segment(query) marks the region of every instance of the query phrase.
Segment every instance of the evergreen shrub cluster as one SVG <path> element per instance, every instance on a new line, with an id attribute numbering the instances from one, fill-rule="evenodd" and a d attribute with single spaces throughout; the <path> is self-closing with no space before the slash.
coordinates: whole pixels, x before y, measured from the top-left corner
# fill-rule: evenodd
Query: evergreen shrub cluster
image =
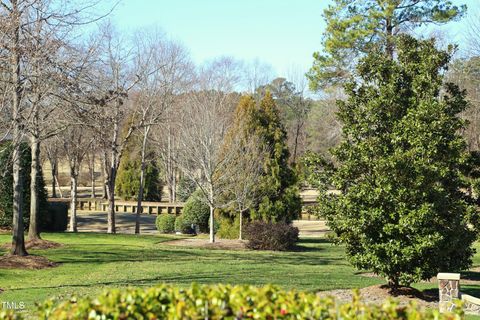
<path id="1" fill-rule="evenodd" d="M 372 320 L 377 319 L 383 320 L 408 319 L 461 319 L 462 315 L 461 307 L 456 309 L 457 314 L 441 314 L 436 310 L 429 309 L 424 310 L 413 304 L 406 306 L 401 306 L 393 300 L 387 300 L 377 305 L 363 303 L 356 292 L 352 302 L 339 304 L 331 297 L 321 297 L 314 293 L 298 291 L 285 291 L 273 286 L 256 287 L 245 285 L 241 286 L 221 285 L 201 285 L 193 284 L 187 288 L 180 288 L 170 285 L 162 285 L 146 289 L 140 288 L 110 289 L 105 291 L 96 298 L 72 298 L 67 301 L 60 302 L 55 300 L 49 300 L 39 305 L 35 315 L 40 319 L 323 319 L 327 320 L 346 319 Z M 3 315 L 0 310 L 0 315 L 5 319 L 21 319 L 21 315 L 9 317 L 5 311 Z"/>
<path id="2" fill-rule="evenodd" d="M 156 220 L 156 224 L 157 230 L 161 233 L 165 233 L 165 234 L 169 233 L 173 233 L 175 230 L 175 223 L 176 219 L 175 215 L 169 214 L 161 214 L 157 216 Z"/>

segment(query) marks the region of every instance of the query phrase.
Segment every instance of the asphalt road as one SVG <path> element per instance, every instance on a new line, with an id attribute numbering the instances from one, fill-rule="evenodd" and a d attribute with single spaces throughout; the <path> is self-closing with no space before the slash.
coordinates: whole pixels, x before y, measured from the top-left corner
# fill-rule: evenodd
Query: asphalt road
<path id="1" fill-rule="evenodd" d="M 79 232 L 107 232 L 107 212 L 102 212 L 80 211 L 77 213 L 78 217 L 77 227 Z M 328 230 L 324 221 L 296 220 L 298 221 L 294 221 L 294 225 L 299 228 L 301 237 L 323 237 Z M 133 234 L 135 226 L 135 214 L 131 213 L 116 213 L 116 227 L 118 233 L 128 233 Z M 141 227 L 140 232 L 142 234 L 155 234 L 159 231 L 156 230 L 155 223 L 156 215 L 148 215 L 142 214 L 140 217 L 140 223 Z"/>

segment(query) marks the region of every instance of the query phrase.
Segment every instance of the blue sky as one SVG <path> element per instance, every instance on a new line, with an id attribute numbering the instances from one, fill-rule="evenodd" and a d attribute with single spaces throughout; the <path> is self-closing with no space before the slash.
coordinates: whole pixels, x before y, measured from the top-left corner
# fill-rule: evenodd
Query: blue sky
<path id="1" fill-rule="evenodd" d="M 112 19 L 121 31 L 133 31 L 140 28 L 157 26 L 171 37 L 183 43 L 189 50 L 195 62 L 200 63 L 225 54 L 243 60 L 252 60 L 256 58 L 271 65 L 278 75 L 284 75 L 291 67 L 300 67 L 307 71 L 312 61 L 312 53 L 320 49 L 321 36 L 325 26 L 321 15 L 323 10 L 330 2 L 329 0 L 123 0 L 113 13 Z M 464 42 L 462 31 L 466 25 L 465 18 L 463 22 L 450 24 L 442 29 L 449 34 L 449 38 L 460 44 Z M 453 0 L 457 4 L 466 3 L 470 11 L 480 12 L 480 0 Z"/>

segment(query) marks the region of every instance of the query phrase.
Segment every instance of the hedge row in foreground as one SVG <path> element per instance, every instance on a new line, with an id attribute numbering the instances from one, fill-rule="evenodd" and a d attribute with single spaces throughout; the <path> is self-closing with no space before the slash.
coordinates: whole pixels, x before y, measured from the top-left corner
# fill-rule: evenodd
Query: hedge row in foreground
<path id="1" fill-rule="evenodd" d="M 130 288 L 122 290 L 114 289 L 106 291 L 95 299 L 75 298 L 60 303 L 50 300 L 39 306 L 37 313 L 38 319 L 346 319 L 361 319 L 365 320 L 374 319 L 403 319 L 407 320 L 434 319 L 462 319 L 461 307 L 457 314 L 441 314 L 436 310 L 429 310 L 423 311 L 414 304 L 402 308 L 394 300 L 387 300 L 381 305 L 367 305 L 361 302 L 356 294 L 352 302 L 340 305 L 336 304 L 332 298 L 320 297 L 313 293 L 294 291 L 284 291 L 272 286 L 261 287 L 220 285 L 209 286 L 193 284 L 190 288 L 184 289 L 169 285 L 163 285 L 147 289 L 135 288 Z"/>

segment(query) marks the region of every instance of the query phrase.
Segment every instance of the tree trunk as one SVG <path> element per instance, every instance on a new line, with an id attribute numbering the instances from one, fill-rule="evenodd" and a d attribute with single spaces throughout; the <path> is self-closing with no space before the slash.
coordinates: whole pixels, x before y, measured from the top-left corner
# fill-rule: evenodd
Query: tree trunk
<path id="1" fill-rule="evenodd" d="M 298 144 L 298 140 L 300 133 L 300 125 L 298 122 L 295 129 L 295 132 L 294 145 L 293 156 L 292 163 L 296 163 L 297 154 Z"/>
<path id="2" fill-rule="evenodd" d="M 115 194 L 114 190 L 115 186 L 115 180 L 114 173 L 115 175 L 115 170 L 112 166 L 111 170 L 111 174 L 109 178 L 108 179 L 107 186 L 108 204 L 109 202 L 107 220 L 108 226 L 107 233 L 111 233 L 114 234 L 116 233 L 115 218 Z"/>
<path id="3" fill-rule="evenodd" d="M 57 172 L 54 177 L 56 184 L 60 194 L 60 197 L 63 198 L 63 194 L 58 180 L 58 172 Z"/>
<path id="4" fill-rule="evenodd" d="M 142 204 L 144 189 L 144 177 L 145 165 L 144 160 L 142 160 L 140 178 L 140 183 L 137 201 L 136 216 L 135 230 L 135 234 L 139 234 L 140 232 L 140 216 L 142 212 Z"/>
<path id="5" fill-rule="evenodd" d="M 387 280 L 388 286 L 392 289 L 394 290 L 398 288 L 399 286 L 399 281 L 398 277 L 388 277 Z"/>
<path id="6" fill-rule="evenodd" d="M 244 210 L 241 209 L 240 212 L 239 229 L 239 240 L 243 240 L 242 231 L 243 233 L 243 214 Z"/>
<path id="7" fill-rule="evenodd" d="M 14 148 L 13 153 L 13 218 L 12 241 L 11 254 L 14 255 L 24 256 L 28 254 L 25 248 L 24 237 L 23 214 L 23 175 L 21 165 L 21 148 L 22 132 L 20 114 L 20 105 L 22 86 L 20 74 L 20 14 L 17 1 L 11 0 L 11 15 L 14 21 L 15 25 L 13 32 L 13 44 L 11 54 L 12 81 L 13 85 L 12 96 L 12 113 L 13 125 L 12 136 Z"/>
<path id="8" fill-rule="evenodd" d="M 38 189 L 39 171 L 39 167 L 40 143 L 37 137 L 33 136 L 31 138 L 31 154 L 30 191 L 30 219 L 28 237 L 29 241 L 41 239 L 40 235 L 39 220 L 39 196 Z"/>
<path id="9" fill-rule="evenodd" d="M 51 187 L 52 189 L 52 198 L 56 198 L 57 197 L 56 190 L 56 173 L 58 169 L 57 168 L 57 162 L 51 159 L 48 161 L 50 162 L 52 179 Z"/>
<path id="10" fill-rule="evenodd" d="M 92 152 L 90 164 L 91 185 L 91 198 L 96 198 L 96 193 L 95 174 L 95 154 L 96 153 Z"/>
<path id="11" fill-rule="evenodd" d="M 77 176 L 75 172 L 71 170 L 71 185 L 70 192 L 71 196 L 70 209 L 70 222 L 69 231 L 73 232 L 77 232 L 77 213 L 76 209 L 77 205 Z"/>
<path id="12" fill-rule="evenodd" d="M 215 241 L 214 223 L 214 208 L 211 204 L 210 206 L 210 220 L 209 218 L 210 226 L 210 243 L 214 243 Z"/>
<path id="13" fill-rule="evenodd" d="M 172 187 L 172 197 L 171 202 L 176 202 L 176 171 L 175 169 L 172 169 L 173 174 Z"/>
<path id="14" fill-rule="evenodd" d="M 169 201 L 170 203 L 175 202 L 175 192 L 174 188 L 175 188 L 174 182 L 175 178 L 173 171 L 172 160 L 172 147 L 171 134 L 171 130 L 170 123 L 168 128 L 167 145 L 166 166 L 166 178 L 168 187 Z"/>
<path id="15" fill-rule="evenodd" d="M 393 34 L 393 28 L 391 19 L 387 18 L 386 21 L 386 53 L 392 60 L 393 58 L 394 53 Z"/>
<path id="16" fill-rule="evenodd" d="M 102 199 L 107 199 L 108 195 L 107 189 L 108 185 L 108 175 L 106 161 L 106 155 L 104 152 L 102 162 L 103 181 L 104 181 L 102 185 Z"/>
<path id="17" fill-rule="evenodd" d="M 20 158 L 21 154 L 20 139 L 20 134 L 19 129 L 15 126 L 13 133 L 14 145 L 15 143 L 13 154 L 13 222 L 11 255 L 26 256 L 28 254 L 25 248 L 24 237 L 23 212 L 23 176 Z"/>
<path id="18" fill-rule="evenodd" d="M 148 126 L 144 128 L 143 140 L 142 143 L 141 157 L 140 180 L 139 190 L 137 200 L 136 217 L 135 230 L 135 234 L 140 234 L 140 216 L 142 212 L 142 205 L 144 190 L 144 178 L 145 174 L 146 162 L 145 158 L 146 148 L 150 127 Z"/>

